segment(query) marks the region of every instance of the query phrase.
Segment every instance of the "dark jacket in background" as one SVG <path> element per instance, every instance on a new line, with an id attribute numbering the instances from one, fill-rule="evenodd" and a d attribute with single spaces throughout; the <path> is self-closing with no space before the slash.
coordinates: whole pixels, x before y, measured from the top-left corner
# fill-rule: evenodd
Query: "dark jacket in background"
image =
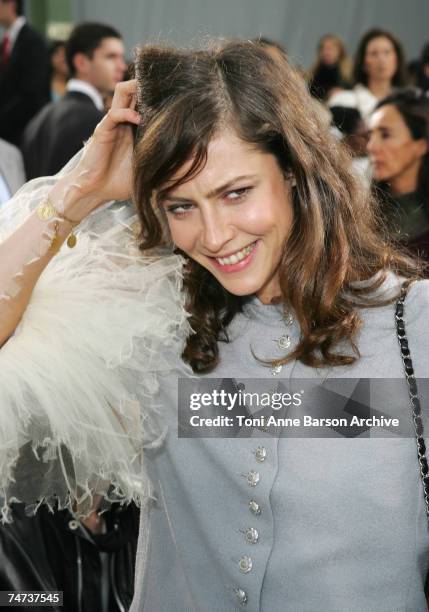
<path id="1" fill-rule="evenodd" d="M 22 133 L 29 120 L 49 101 L 49 58 L 47 48 L 44 39 L 30 26 L 26 23 L 20 31 L 12 49 L 6 68 L 0 72 L 0 137 L 16 145 L 20 144 Z"/>
<path id="2" fill-rule="evenodd" d="M 62 99 L 46 106 L 32 120 L 25 130 L 21 147 L 23 151 L 27 180 L 41 176 L 50 176 L 57 173 L 82 147 L 84 143 L 91 135 L 104 113 L 97 109 L 90 97 L 83 93 L 75 91 L 66 93 Z"/>
<path id="3" fill-rule="evenodd" d="M 63 591 L 63 606 L 48 607 L 53 612 L 100 612 L 102 608 L 102 573 L 100 552 L 105 554 L 108 567 L 109 585 L 108 612 L 126 612 L 129 608 L 133 597 L 135 561 L 138 531 L 138 509 L 132 504 L 125 508 L 115 505 L 103 515 L 107 526 L 107 534 L 94 536 L 65 510 L 52 513 L 42 506 L 35 515 L 27 518 L 22 505 L 14 505 L 14 522 L 0 526 L 0 590 L 13 591 Z M 34 606 L 31 610 L 47 610 Z"/>

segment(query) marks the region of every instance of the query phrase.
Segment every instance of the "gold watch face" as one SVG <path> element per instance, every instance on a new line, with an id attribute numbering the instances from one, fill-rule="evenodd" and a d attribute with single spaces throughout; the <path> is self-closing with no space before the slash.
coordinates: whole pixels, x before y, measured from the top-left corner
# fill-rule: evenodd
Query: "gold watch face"
<path id="1" fill-rule="evenodd" d="M 45 201 L 38 206 L 37 211 L 37 215 L 40 220 L 45 221 L 50 219 L 54 217 L 56 213 L 55 209 L 51 203 L 49 201 Z"/>

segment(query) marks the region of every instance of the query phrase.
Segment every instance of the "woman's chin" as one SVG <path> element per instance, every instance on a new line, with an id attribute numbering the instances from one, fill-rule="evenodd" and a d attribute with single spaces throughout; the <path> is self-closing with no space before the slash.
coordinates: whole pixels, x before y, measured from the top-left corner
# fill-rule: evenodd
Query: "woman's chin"
<path id="1" fill-rule="evenodd" d="M 260 290 L 261 285 L 259 283 L 251 282 L 243 282 L 229 281 L 224 279 L 217 276 L 217 279 L 224 289 L 228 291 L 229 293 L 238 297 L 242 297 L 252 295 L 256 293 Z"/>

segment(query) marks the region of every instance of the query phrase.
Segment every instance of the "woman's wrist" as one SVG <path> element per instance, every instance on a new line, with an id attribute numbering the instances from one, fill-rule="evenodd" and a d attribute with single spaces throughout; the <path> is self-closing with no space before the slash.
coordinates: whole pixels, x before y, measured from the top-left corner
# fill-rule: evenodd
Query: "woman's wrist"
<path id="1" fill-rule="evenodd" d="M 71 225 L 76 226 L 104 201 L 89 190 L 85 184 L 83 173 L 80 174 L 71 172 L 60 179 L 54 186 L 49 194 L 49 200 L 58 212 L 60 218 Z"/>

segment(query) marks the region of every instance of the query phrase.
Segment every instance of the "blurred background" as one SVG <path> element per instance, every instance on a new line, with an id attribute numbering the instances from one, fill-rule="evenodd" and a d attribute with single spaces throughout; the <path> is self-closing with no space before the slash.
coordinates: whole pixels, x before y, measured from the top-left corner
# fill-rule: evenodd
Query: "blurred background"
<path id="1" fill-rule="evenodd" d="M 276 40 L 285 46 L 290 56 L 297 62 L 306 66 L 312 62 L 316 44 L 320 37 L 328 32 L 334 32 L 345 40 L 350 54 L 354 52 L 358 41 L 363 32 L 374 26 L 380 26 L 392 31 L 401 39 L 409 58 L 418 55 L 422 45 L 428 37 L 429 7 L 427 0 L 409 0 L 406 4 L 400 0 L 282 0 L 218 0 L 214 3 L 207 0 L 118 0 L 27 0 L 25 8 L 29 20 L 41 32 L 51 39 L 66 38 L 73 22 L 93 20 L 110 23 L 120 30 L 129 54 L 135 45 L 143 41 L 167 40 L 175 43 L 186 44 L 197 41 L 200 36 L 209 35 L 253 38 L 261 34 Z"/>

